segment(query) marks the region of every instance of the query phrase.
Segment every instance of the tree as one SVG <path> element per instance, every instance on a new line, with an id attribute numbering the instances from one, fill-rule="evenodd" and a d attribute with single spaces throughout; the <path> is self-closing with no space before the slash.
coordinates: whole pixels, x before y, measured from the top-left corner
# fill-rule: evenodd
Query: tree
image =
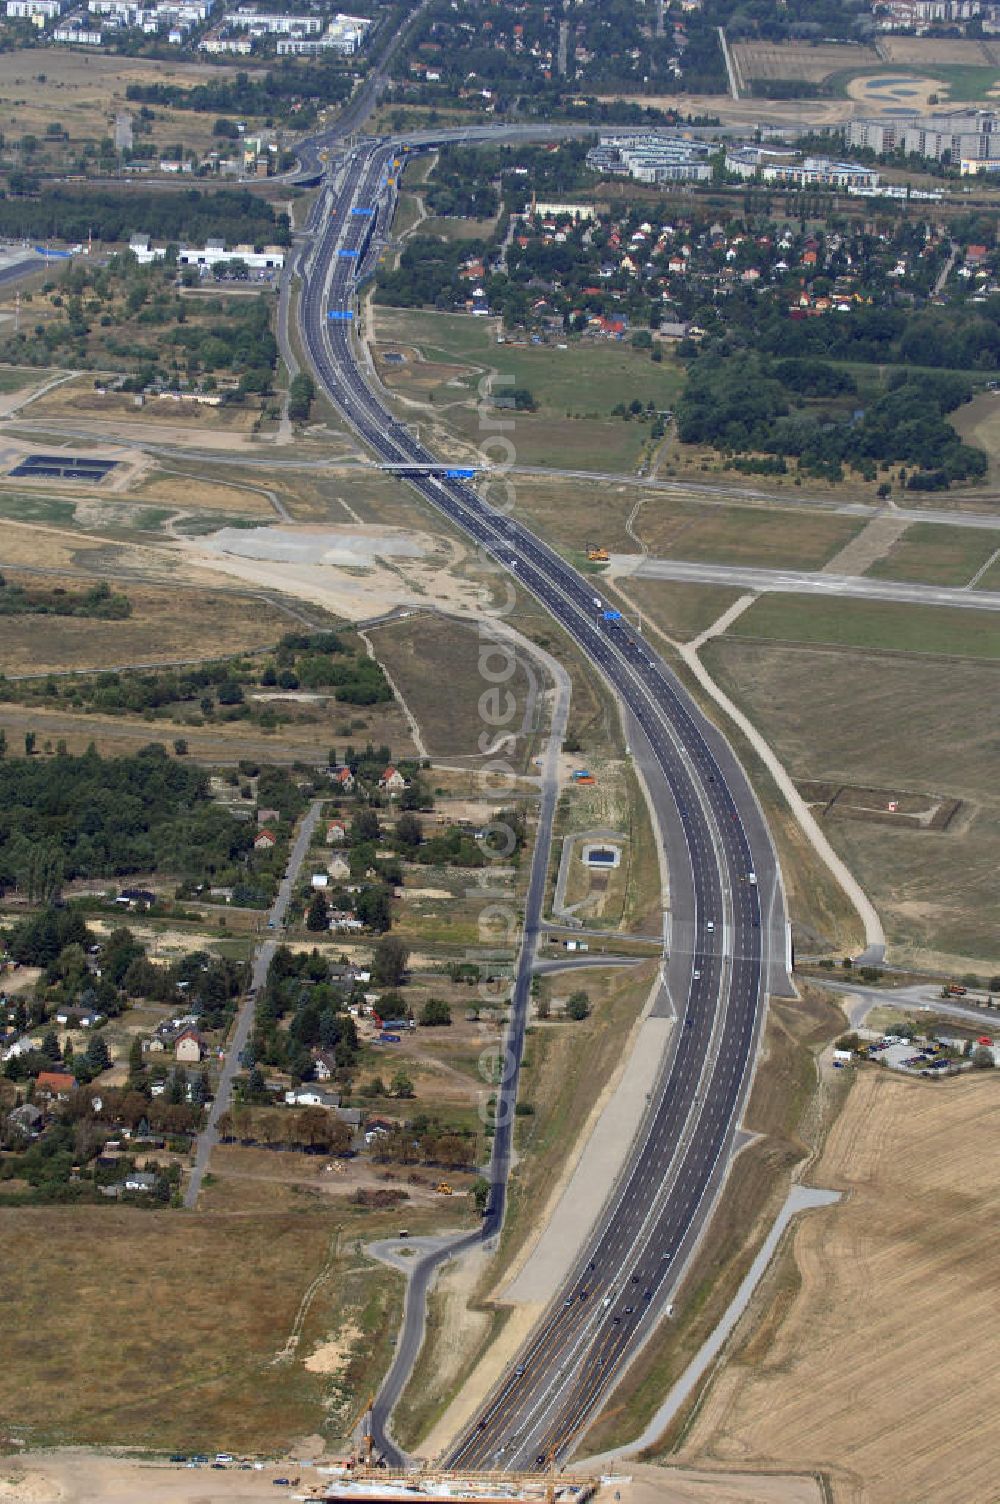
<path id="1" fill-rule="evenodd" d="M 491 1187 L 489 1181 L 480 1176 L 476 1179 L 471 1188 L 471 1192 L 476 1208 L 480 1215 L 484 1215 L 489 1201 Z"/>
<path id="2" fill-rule="evenodd" d="M 993 1052 L 984 1046 L 978 1045 L 972 1050 L 971 1061 L 973 1069 L 981 1070 L 994 1068 L 994 1059 Z"/>
<path id="3" fill-rule="evenodd" d="M 145 1067 L 141 1038 L 137 1035 L 131 1043 L 129 1053 L 129 1076 L 130 1080 L 143 1076 Z"/>
<path id="4" fill-rule="evenodd" d="M 396 937 L 386 935 L 379 940 L 375 948 L 373 962 L 373 979 L 379 986 L 399 986 L 404 982 L 410 955 L 409 947 L 401 940 Z"/>
<path id="5" fill-rule="evenodd" d="M 34 754 L 38 735 L 34 732 L 26 732 L 24 740 L 26 757 L 30 757 Z"/>
<path id="6" fill-rule="evenodd" d="M 316 890 L 307 909 L 306 922 L 306 928 L 312 932 L 325 932 L 329 927 L 329 905 L 323 890 Z"/>
<path id="7" fill-rule="evenodd" d="M 401 815 L 397 823 L 395 832 L 397 841 L 404 848 L 413 849 L 420 845 L 423 837 L 421 821 L 411 812 L 406 812 Z"/>
<path id="8" fill-rule="evenodd" d="M 94 1076 L 109 1068 L 112 1062 L 110 1052 L 106 1043 L 100 1033 L 93 1033 L 88 1040 L 84 1058 L 88 1069 Z"/>
<path id="9" fill-rule="evenodd" d="M 415 1095 L 415 1089 L 411 1078 L 405 1071 L 401 1070 L 395 1073 L 391 1081 L 389 1091 L 392 1096 L 401 1099 L 412 1099 Z"/>
<path id="10" fill-rule="evenodd" d="M 567 1016 L 576 1021 L 582 1021 L 589 1016 L 591 1009 L 589 997 L 585 991 L 580 990 L 573 993 L 569 998 L 566 1007 Z"/>
<path id="11" fill-rule="evenodd" d="M 424 1004 L 420 1014 L 420 1023 L 424 1026 L 431 1027 L 450 1026 L 452 1022 L 451 1010 L 449 1005 L 446 1001 L 436 998 L 430 998 Z"/>
<path id="12" fill-rule="evenodd" d="M 295 422 L 304 422 L 309 418 L 311 406 L 315 396 L 315 384 L 309 373 L 301 372 L 292 379 L 289 387 L 288 410 L 289 418 Z"/>
<path id="13" fill-rule="evenodd" d="M 51 1029 L 44 1036 L 41 1047 L 42 1053 L 51 1063 L 59 1063 L 62 1058 L 61 1050 L 55 1030 Z"/>
<path id="14" fill-rule="evenodd" d="M 186 756 L 188 753 L 188 744 L 186 739 L 182 738 L 176 738 L 173 743 L 173 749 L 176 756 Z"/>

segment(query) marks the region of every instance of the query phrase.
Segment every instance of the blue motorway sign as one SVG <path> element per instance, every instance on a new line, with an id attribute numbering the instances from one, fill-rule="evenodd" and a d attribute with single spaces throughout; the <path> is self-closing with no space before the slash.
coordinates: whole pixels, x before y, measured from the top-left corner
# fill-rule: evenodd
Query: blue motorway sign
<path id="1" fill-rule="evenodd" d="M 344 322 L 353 320 L 353 311 L 347 310 L 330 310 L 328 313 L 328 320 Z"/>
<path id="2" fill-rule="evenodd" d="M 445 470 L 445 477 L 453 479 L 467 479 L 474 478 L 476 472 L 474 468 L 449 468 Z"/>

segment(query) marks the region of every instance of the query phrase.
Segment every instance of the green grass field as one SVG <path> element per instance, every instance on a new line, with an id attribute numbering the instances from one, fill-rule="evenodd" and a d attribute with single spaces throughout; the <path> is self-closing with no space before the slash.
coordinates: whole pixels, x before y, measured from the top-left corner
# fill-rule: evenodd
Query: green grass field
<path id="1" fill-rule="evenodd" d="M 650 436 L 650 423 L 612 415 L 616 405 L 652 401 L 657 409 L 671 409 L 683 379 L 679 366 L 669 358 L 654 364 L 647 351 L 634 351 L 628 342 L 600 345 L 567 339 L 565 347 L 497 344 L 494 320 L 380 307 L 375 310 L 378 342 L 383 349 L 398 345 L 417 348 L 432 370 L 418 362 L 393 369 L 385 376 L 394 391 L 426 397 L 453 430 L 467 440 L 478 443 L 486 432 L 477 406 L 480 375 L 495 371 L 494 391 L 499 397 L 516 388 L 531 390 L 538 412 L 500 412 L 496 418 L 515 425 L 509 434 L 520 462 L 570 468 L 634 469 Z M 427 384 L 435 365 L 442 367 L 440 384 Z"/>
<path id="2" fill-rule="evenodd" d="M 35 368 L 10 366 L 0 366 L 0 393 L 12 393 L 40 383 L 47 374 Z"/>
<path id="3" fill-rule="evenodd" d="M 883 579 L 925 582 L 931 584 L 960 587 L 966 585 L 997 549 L 1000 536 L 988 530 L 921 523 L 910 527 L 883 559 L 877 561 L 867 572 L 869 576 Z"/>
<path id="4" fill-rule="evenodd" d="M 1000 613 L 876 602 L 853 599 L 831 600 L 812 596 L 765 595 L 730 627 L 726 638 L 747 638 L 813 644 L 832 644 L 846 647 L 991 660 L 1000 659 Z"/>

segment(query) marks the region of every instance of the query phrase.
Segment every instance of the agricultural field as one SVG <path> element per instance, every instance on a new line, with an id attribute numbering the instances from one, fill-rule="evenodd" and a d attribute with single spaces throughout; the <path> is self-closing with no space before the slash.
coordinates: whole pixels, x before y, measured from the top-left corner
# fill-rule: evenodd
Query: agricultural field
<path id="1" fill-rule="evenodd" d="M 937 37 L 932 38 L 889 34 L 879 38 L 878 52 L 885 62 L 922 68 L 934 65 L 943 65 L 969 67 L 1000 67 L 1000 44 L 988 38 L 976 39 Z"/>
<path id="2" fill-rule="evenodd" d="M 732 1356 L 713 1383 L 670 1459 L 689 1464 L 826 1474 L 835 1496 L 895 1504 L 931 1497 L 939 1504 L 990 1498 L 994 1487 L 993 1412 L 1000 1397 L 1000 1370 L 988 1322 L 982 1320 L 984 1294 L 996 1289 L 989 1221 L 982 1211 L 1000 1195 L 997 1161 L 990 1148 L 996 1105 L 996 1085 L 987 1072 L 934 1088 L 873 1070 L 860 1073 L 812 1175 L 816 1184 L 847 1192 L 841 1204 L 804 1217 L 760 1289 Z"/>
<path id="3" fill-rule="evenodd" d="M 848 785 L 880 794 L 835 801 L 827 816 L 816 808 L 829 839 L 861 881 L 881 915 L 895 960 L 945 970 L 964 970 L 997 958 L 998 914 L 994 875 L 1000 852 L 1000 805 L 993 775 L 993 748 L 1000 733 L 996 664 L 970 657 L 962 660 L 879 652 L 874 645 L 855 651 L 831 651 L 741 639 L 734 629 L 701 650 L 706 666 L 767 739 L 793 778 L 803 784 Z M 943 827 L 932 816 L 950 800 L 961 804 Z M 938 612 L 945 621 L 965 613 Z M 922 824 L 910 813 L 911 807 L 925 816 Z M 898 803 L 896 823 L 889 802 Z"/>
<path id="4" fill-rule="evenodd" d="M 763 41 L 742 41 L 731 44 L 731 52 L 740 80 L 750 85 L 757 81 L 775 81 L 796 80 L 811 84 L 820 84 L 833 75 L 848 69 L 855 70 L 878 67 L 881 60 L 875 48 L 858 44 L 825 42 L 815 45 L 809 42 L 789 41 L 774 43 Z"/>

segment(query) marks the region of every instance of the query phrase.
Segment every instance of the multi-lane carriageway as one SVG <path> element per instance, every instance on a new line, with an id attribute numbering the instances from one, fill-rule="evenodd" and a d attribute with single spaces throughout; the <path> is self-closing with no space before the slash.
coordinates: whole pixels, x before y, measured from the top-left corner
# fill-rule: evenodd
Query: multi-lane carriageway
<path id="1" fill-rule="evenodd" d="M 550 1466 L 568 1456 L 589 1420 L 654 1326 L 671 1312 L 670 1298 L 719 1194 L 751 1080 L 768 987 L 786 989 L 784 904 L 773 849 L 754 797 L 731 750 L 639 634 L 626 621 L 606 621 L 596 588 L 512 516 L 502 515 L 459 480 L 431 473 L 436 460 L 395 418 L 371 388 L 353 328 L 358 283 L 371 271 L 393 213 L 400 156 L 390 143 L 366 143 L 341 164 L 340 190 L 324 189 L 311 220 L 316 239 L 304 264 L 299 316 L 304 344 L 323 388 L 381 463 L 432 467 L 407 473 L 407 481 L 550 611 L 611 686 L 624 709 L 633 754 L 644 767 L 670 865 L 671 905 L 666 985 L 679 1021 L 625 1169 L 563 1288 L 448 1459 L 453 1467 L 527 1469 Z M 492 1196 L 483 1236 L 493 1236 L 502 1222 L 510 1139 L 498 1133 L 491 1175 Z M 516 1064 L 504 1085 L 516 1090 Z"/>

